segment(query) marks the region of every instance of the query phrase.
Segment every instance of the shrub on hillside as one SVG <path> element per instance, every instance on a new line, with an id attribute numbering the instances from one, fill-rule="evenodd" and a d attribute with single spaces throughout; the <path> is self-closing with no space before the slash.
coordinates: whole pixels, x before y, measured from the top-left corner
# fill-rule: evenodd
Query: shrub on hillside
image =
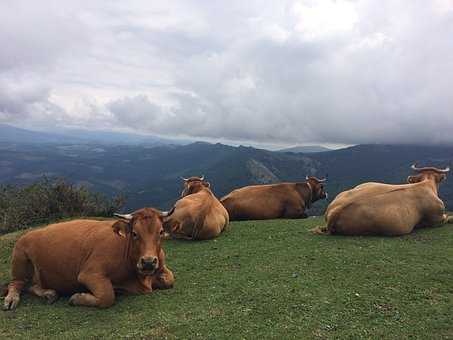
<path id="1" fill-rule="evenodd" d="M 81 216 L 110 216 L 121 208 L 124 203 L 124 198 L 121 196 L 111 199 L 106 198 L 103 194 L 92 192 L 82 186 L 76 186 L 67 183 L 62 179 L 52 182 L 47 179 L 44 179 L 36 183 L 25 187 L 7 186 L 0 186 L 0 233 L 4 233 L 25 228 L 32 225 L 49 222 L 68 217 Z"/>

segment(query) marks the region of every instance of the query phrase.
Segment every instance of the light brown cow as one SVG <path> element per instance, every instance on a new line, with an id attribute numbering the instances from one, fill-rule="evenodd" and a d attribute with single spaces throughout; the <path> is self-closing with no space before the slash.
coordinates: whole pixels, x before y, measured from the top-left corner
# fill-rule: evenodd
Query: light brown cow
<path id="1" fill-rule="evenodd" d="M 3 309 L 8 310 L 15 309 L 19 303 L 21 291 L 27 283 L 32 283 L 28 291 L 46 299 L 50 303 L 54 302 L 60 294 L 66 295 L 73 294 L 69 301 L 71 305 L 79 305 L 101 307 L 109 307 L 114 303 L 116 290 L 132 293 L 149 293 L 154 289 L 172 288 L 174 281 L 173 273 L 165 266 L 165 253 L 161 246 L 161 237 L 163 233 L 162 219 L 168 215 L 151 208 L 144 208 L 127 215 L 117 215 L 121 219 L 104 221 L 90 220 L 76 220 L 55 224 L 28 232 L 17 241 L 12 256 L 12 280 L 8 287 L 8 293 L 5 299 Z"/>
<path id="2" fill-rule="evenodd" d="M 184 188 L 181 194 L 181 199 L 176 202 L 173 213 L 165 220 L 164 227 L 171 237 L 192 240 L 203 240 L 215 238 L 226 228 L 229 222 L 229 218 L 228 213 L 210 189 L 210 184 L 204 180 L 203 176 L 201 177 L 192 177 L 184 179 Z"/>
<path id="3" fill-rule="evenodd" d="M 327 198 L 327 194 L 324 188 L 324 183 L 326 179 L 319 179 L 311 176 L 306 178 L 306 182 L 288 183 L 283 183 L 264 185 L 247 186 L 233 191 L 221 199 L 221 202 L 228 211 L 231 220 L 256 220 L 286 218 L 307 218 L 306 210 L 317 200 Z"/>
<path id="4" fill-rule="evenodd" d="M 449 168 L 443 170 L 431 167 L 418 168 L 414 164 L 412 168 L 418 174 L 408 177 L 408 184 L 394 185 L 370 182 L 362 184 L 350 190 L 340 193 L 328 207 L 325 215 L 327 223 L 327 227 L 319 227 L 312 230 L 316 233 L 340 234 L 349 235 L 381 235 L 394 236 L 407 234 L 412 232 L 414 228 L 429 227 L 450 221 L 445 212 L 445 206 L 438 196 L 438 186 L 445 178 Z"/>

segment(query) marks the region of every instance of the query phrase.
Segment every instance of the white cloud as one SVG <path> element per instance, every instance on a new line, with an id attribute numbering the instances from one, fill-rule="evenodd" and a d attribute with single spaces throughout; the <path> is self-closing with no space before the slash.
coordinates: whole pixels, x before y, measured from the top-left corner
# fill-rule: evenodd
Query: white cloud
<path id="1" fill-rule="evenodd" d="M 323 0 L 319 1 L 313 0 L 303 0 L 295 2 L 293 9 L 298 19 L 295 29 L 303 34 L 305 38 L 312 39 L 318 39 L 326 36 L 340 34 L 344 33 L 353 29 L 355 24 L 359 21 L 358 14 L 354 2 L 347 0 Z"/>
<path id="2" fill-rule="evenodd" d="M 30 6 L 29 2 L 8 0 L 0 3 L 0 45 L 6 47 L 0 55 L 0 120 L 12 122 L 24 121 L 29 124 L 85 126 L 90 128 L 121 127 L 164 135 L 270 143 L 307 143 L 432 142 L 453 143 L 453 99 L 450 82 L 453 76 L 453 49 L 450 42 L 453 35 L 453 7 L 451 1 L 439 0 L 430 2 L 345 0 L 264 2 L 260 1 L 231 1 L 227 3 L 190 1 L 151 2 L 147 1 L 118 2 L 100 1 L 65 2 L 43 1 Z"/>

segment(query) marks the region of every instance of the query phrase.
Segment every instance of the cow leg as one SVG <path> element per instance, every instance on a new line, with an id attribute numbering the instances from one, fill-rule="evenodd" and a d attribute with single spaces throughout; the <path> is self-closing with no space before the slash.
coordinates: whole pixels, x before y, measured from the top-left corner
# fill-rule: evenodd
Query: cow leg
<path id="1" fill-rule="evenodd" d="M 421 228 L 437 226 L 442 225 L 446 223 L 451 223 L 450 218 L 447 214 L 444 213 L 444 210 L 443 210 L 437 214 L 434 215 L 434 214 L 429 217 L 429 219 L 424 220 L 415 226 L 415 228 Z"/>
<path id="2" fill-rule="evenodd" d="M 163 267 L 157 274 L 152 277 L 152 288 L 155 289 L 168 289 L 173 287 L 175 279 L 173 273 L 165 266 L 163 266 Z"/>
<path id="3" fill-rule="evenodd" d="M 156 274 L 151 277 L 151 283 L 152 289 L 167 289 L 172 288 L 175 280 L 173 273 L 169 270 L 165 263 L 165 253 L 163 249 L 161 249 L 159 255 L 159 268 Z"/>
<path id="4" fill-rule="evenodd" d="M 200 240 L 207 240 L 216 238 L 221 232 L 221 231 L 218 227 L 212 228 L 207 228 L 205 226 L 202 230 L 198 231 L 198 233 L 192 237 L 195 239 Z"/>
<path id="5" fill-rule="evenodd" d="M 20 299 L 20 295 L 27 281 L 31 280 L 33 276 L 33 266 L 30 260 L 24 251 L 19 244 L 17 244 L 13 251 L 12 258 L 12 280 L 8 286 L 8 292 L 4 300 L 3 309 L 6 310 L 14 310 L 19 303 Z"/>
<path id="6" fill-rule="evenodd" d="M 51 289 L 43 289 L 40 285 L 36 284 L 33 284 L 28 290 L 28 292 L 35 295 L 46 299 L 48 304 L 53 304 L 59 297 L 56 291 Z"/>
<path id="7" fill-rule="evenodd" d="M 172 238 L 170 233 L 168 232 L 164 232 L 164 235 L 162 237 L 163 240 L 170 240 Z"/>
<path id="8" fill-rule="evenodd" d="M 321 235 L 325 235 L 332 234 L 331 230 L 326 226 L 318 226 L 310 230 L 313 234 Z"/>
<path id="9" fill-rule="evenodd" d="M 450 216 L 446 214 L 443 214 L 442 220 L 441 224 L 442 222 L 442 224 L 453 223 L 453 216 Z"/>
<path id="10" fill-rule="evenodd" d="M 308 217 L 308 216 L 305 212 L 305 211 L 304 207 L 300 206 L 302 207 L 287 207 L 284 209 L 283 218 L 294 219 L 303 219 Z"/>
<path id="11" fill-rule="evenodd" d="M 172 239 L 182 239 L 191 240 L 194 238 L 191 236 L 189 236 L 184 232 L 183 225 L 179 222 L 174 221 L 173 225 L 169 229 L 169 233 Z"/>
<path id="12" fill-rule="evenodd" d="M 172 233 L 171 236 L 174 239 L 179 239 L 192 240 L 194 239 L 190 236 L 184 235 L 186 234 L 178 233 Z"/>
<path id="13" fill-rule="evenodd" d="M 78 305 L 96 307 L 105 308 L 109 307 L 114 304 L 115 298 L 114 290 L 110 280 L 104 276 L 99 274 L 85 273 L 82 272 L 78 277 L 78 281 L 85 286 L 86 286 L 91 293 L 77 293 L 72 295 L 69 301 L 70 305 Z"/>
<path id="14" fill-rule="evenodd" d="M 41 281 L 39 268 L 35 267 L 34 265 L 34 269 L 33 284 L 28 288 L 28 292 L 35 295 L 46 299 L 48 304 L 53 304 L 59 297 L 56 291 L 52 289 L 46 289 L 42 288 L 42 283 Z"/>

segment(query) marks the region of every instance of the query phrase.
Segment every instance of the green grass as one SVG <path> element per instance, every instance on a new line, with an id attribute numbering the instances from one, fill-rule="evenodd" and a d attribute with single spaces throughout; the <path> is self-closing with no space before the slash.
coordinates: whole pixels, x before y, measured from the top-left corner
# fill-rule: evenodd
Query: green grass
<path id="1" fill-rule="evenodd" d="M 64 339 L 97 339 L 101 338 L 160 339 L 291 339 L 329 338 L 354 339 L 453 339 L 453 225 L 416 231 L 413 235 L 397 238 L 322 236 L 313 235 L 307 230 L 323 222 L 318 218 L 304 220 L 282 220 L 232 223 L 230 229 L 216 240 L 201 242 L 167 241 L 165 245 L 168 264 L 176 276 L 176 286 L 171 290 L 155 292 L 146 296 L 121 296 L 112 308 L 104 310 L 68 306 L 66 297 L 51 306 L 47 305 L 37 298 L 25 294 L 16 313 L 0 313 L 0 338 L 16 338 L 38 339 L 52 336 Z M 9 258 L 17 233 L 0 237 L 0 283 L 9 279 Z"/>

